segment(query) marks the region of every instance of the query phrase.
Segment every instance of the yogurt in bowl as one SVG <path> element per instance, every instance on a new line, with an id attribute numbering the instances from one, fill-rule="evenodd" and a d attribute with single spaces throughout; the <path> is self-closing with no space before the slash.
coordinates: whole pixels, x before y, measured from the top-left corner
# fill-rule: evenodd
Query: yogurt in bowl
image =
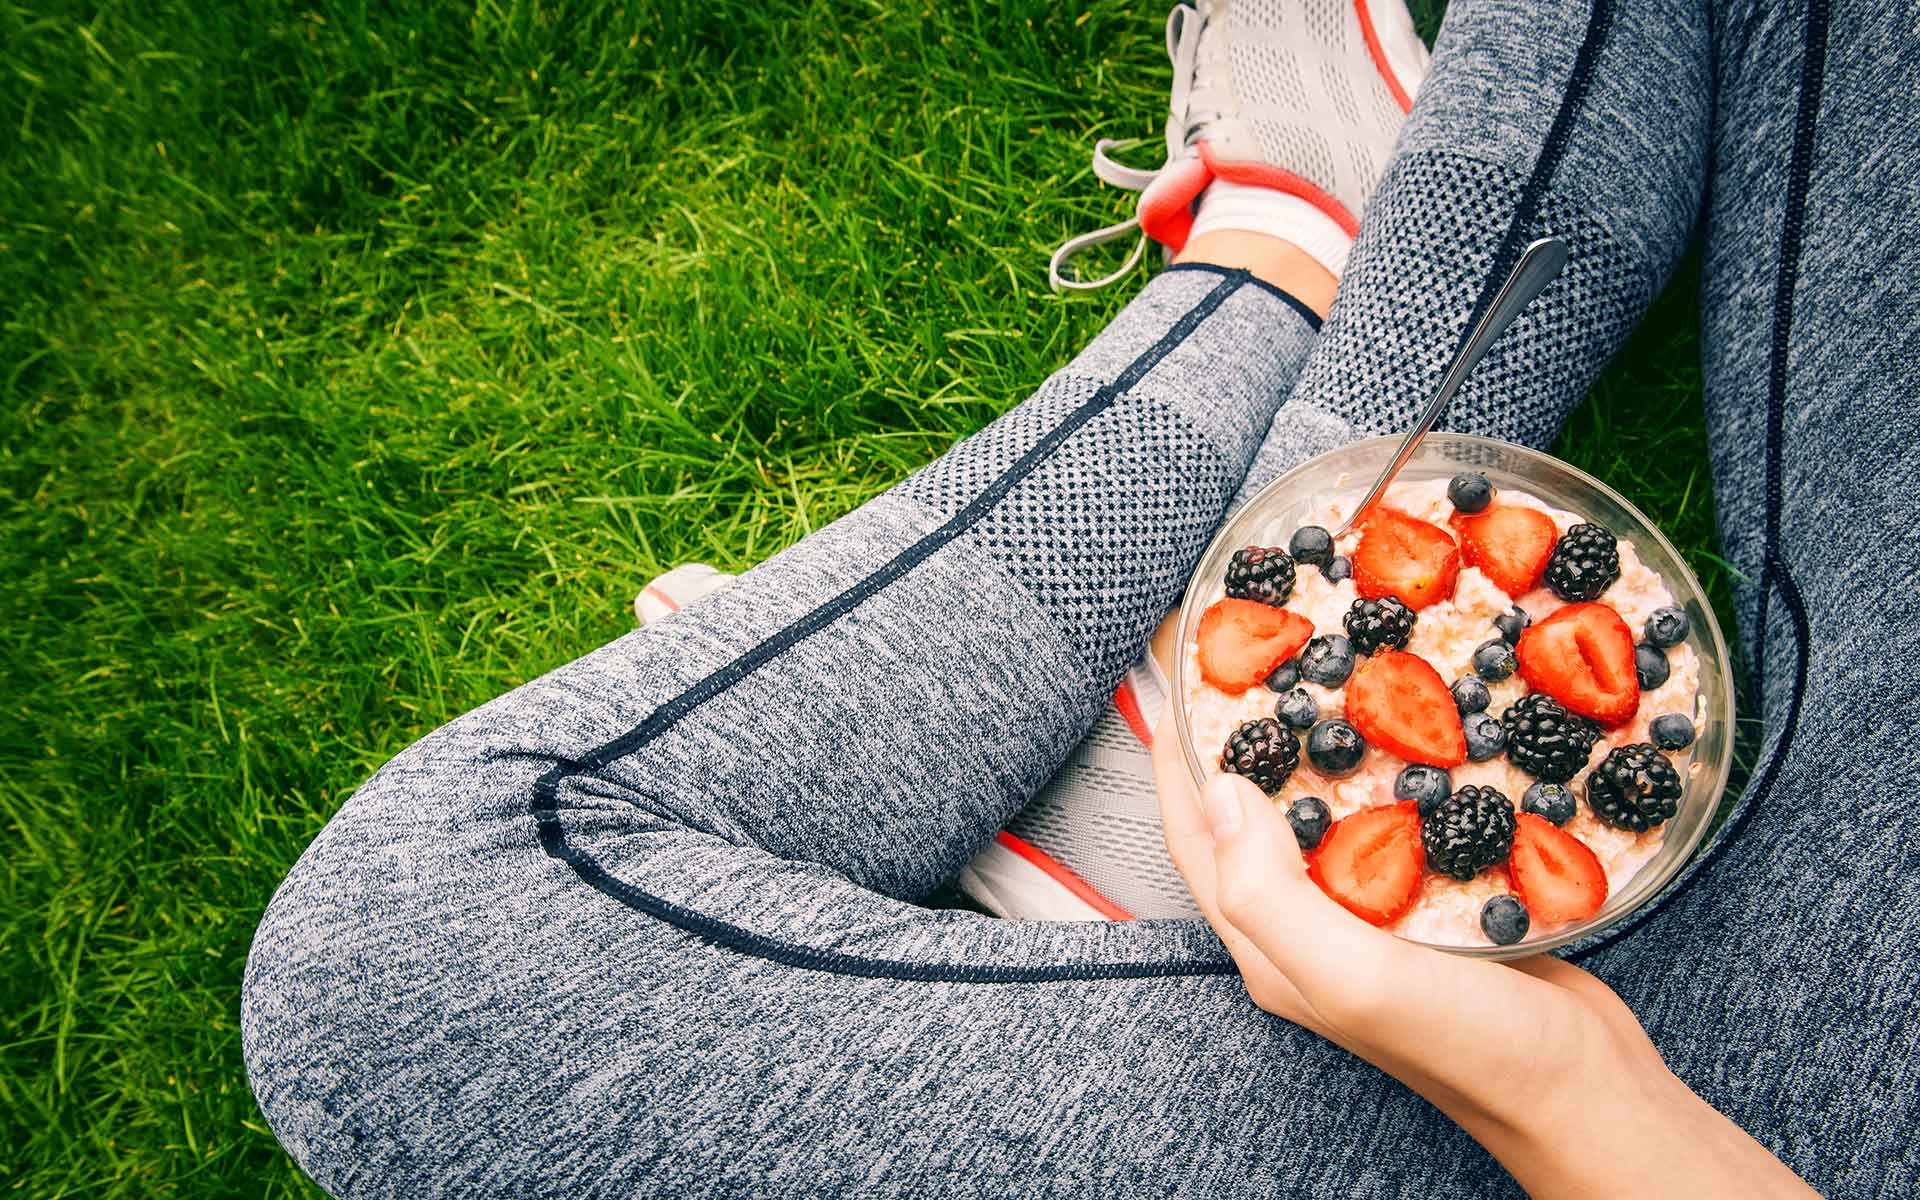
<path id="1" fill-rule="evenodd" d="M 1335 543 L 1324 532 L 1342 524 L 1399 441 L 1375 438 L 1317 457 L 1267 486 L 1225 525 L 1202 559 L 1182 608 L 1175 665 L 1176 726 L 1196 787 L 1224 769 L 1249 776 L 1287 812 L 1317 882 L 1351 911 L 1406 938 L 1464 953 L 1504 958 L 1559 947 L 1619 920 L 1659 891 L 1700 843 L 1725 783 L 1733 739 L 1732 689 L 1725 644 L 1696 579 L 1658 531 L 1623 499 L 1579 470 L 1521 446 L 1459 435 L 1429 435 L 1368 520 Z"/>

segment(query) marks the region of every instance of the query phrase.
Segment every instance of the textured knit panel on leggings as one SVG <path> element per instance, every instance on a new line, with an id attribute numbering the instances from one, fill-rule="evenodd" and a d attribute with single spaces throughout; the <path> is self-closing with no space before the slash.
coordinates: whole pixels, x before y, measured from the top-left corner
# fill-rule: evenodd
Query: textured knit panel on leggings
<path id="1" fill-rule="evenodd" d="M 1661 286 L 1683 251 L 1699 205 L 1711 104 L 1706 24 L 1697 2 L 1484 0 L 1450 7 L 1432 63 L 1393 160 L 1363 215 L 1363 229 L 1330 317 L 1293 397 L 1281 411 L 1241 491 L 1242 500 L 1289 467 L 1359 436 L 1403 432 L 1432 394 L 1491 277 L 1503 273 L 1525 242 L 1552 234 L 1569 244 L 1569 265 L 1501 338 L 1452 401 L 1440 427 L 1544 447 Z M 1570 88 L 1584 95 L 1554 127 Z M 1550 134 L 1557 149 L 1542 167 Z"/>

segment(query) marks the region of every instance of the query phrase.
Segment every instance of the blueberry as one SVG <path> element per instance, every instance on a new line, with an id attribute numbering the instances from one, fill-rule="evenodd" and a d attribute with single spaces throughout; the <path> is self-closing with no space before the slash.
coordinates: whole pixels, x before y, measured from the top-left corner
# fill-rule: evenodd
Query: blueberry
<path id="1" fill-rule="evenodd" d="M 1323 575 L 1328 582 L 1335 583 L 1350 578 L 1352 573 L 1351 559 L 1344 555 L 1333 557 L 1321 567 Z"/>
<path id="2" fill-rule="evenodd" d="M 1493 486 L 1487 476 L 1477 473 L 1463 473 L 1453 477 L 1449 483 L 1448 496 L 1455 508 L 1462 512 L 1476 513 L 1486 509 L 1493 495 Z"/>
<path id="3" fill-rule="evenodd" d="M 1472 657 L 1472 664 L 1475 671 L 1481 678 L 1489 682 L 1498 682 L 1511 676 L 1517 668 L 1517 660 L 1512 646 L 1503 638 L 1494 638 L 1482 643 L 1475 650 Z"/>
<path id="4" fill-rule="evenodd" d="M 1282 663 L 1268 674 L 1264 682 L 1265 687 L 1277 693 L 1284 693 L 1296 687 L 1300 681 L 1298 657 Z"/>
<path id="5" fill-rule="evenodd" d="M 1485 683 L 1477 676 L 1469 675 L 1456 680 L 1451 686 L 1451 693 L 1461 714 L 1466 714 L 1484 711 L 1491 703 L 1490 693 Z"/>
<path id="6" fill-rule="evenodd" d="M 1573 817 L 1576 805 L 1572 792 L 1563 785 L 1539 781 L 1531 785 L 1525 792 L 1522 799 L 1522 811 L 1535 814 L 1558 826 L 1563 825 Z"/>
<path id="7" fill-rule="evenodd" d="M 1315 850 L 1331 825 L 1331 814 L 1327 805 L 1320 797 L 1308 795 L 1295 800 L 1287 811 L 1287 819 L 1303 852 Z"/>
<path id="8" fill-rule="evenodd" d="M 1415 764 L 1404 767 L 1396 778 L 1393 793 L 1396 799 L 1402 801 L 1411 800 L 1417 802 L 1419 814 L 1425 817 L 1452 792 L 1449 773 L 1443 769 L 1426 765 Z"/>
<path id="9" fill-rule="evenodd" d="M 1299 670 L 1303 678 L 1324 687 L 1333 688 L 1342 686 L 1350 675 L 1354 666 L 1354 652 L 1347 636 L 1335 634 L 1315 637 L 1309 641 L 1300 658 Z"/>
<path id="10" fill-rule="evenodd" d="M 1295 729 L 1305 729 L 1311 726 L 1319 719 L 1320 710 L 1318 702 L 1303 689 L 1296 688 L 1281 697 L 1276 707 L 1275 715 L 1284 724 Z"/>
<path id="11" fill-rule="evenodd" d="M 1477 713 L 1466 716 L 1463 720 L 1463 726 L 1469 759 L 1476 762 L 1488 760 L 1500 754 L 1505 749 L 1506 737 L 1500 721 L 1489 714 Z"/>
<path id="12" fill-rule="evenodd" d="M 1516 643 L 1521 633 L 1531 622 L 1530 615 L 1518 606 L 1514 606 L 1504 613 L 1494 618 L 1493 623 L 1503 639 L 1510 644 Z"/>
<path id="13" fill-rule="evenodd" d="M 1695 731 L 1692 721 L 1684 715 L 1675 713 L 1655 717 L 1650 723 L 1649 730 L 1651 739 L 1658 748 L 1668 750 L 1679 750 L 1691 745 L 1695 738 Z"/>
<path id="14" fill-rule="evenodd" d="M 1482 930 L 1491 942 L 1497 945 L 1512 945 L 1524 938 L 1530 926 L 1530 914 L 1522 902 L 1512 895 L 1502 894 L 1490 898 L 1483 906 L 1479 917 Z"/>
<path id="15" fill-rule="evenodd" d="M 1293 533 L 1289 543 L 1289 553 L 1298 564 L 1325 565 L 1333 556 L 1333 538 L 1325 528 L 1315 525 L 1308 525 L 1300 528 Z"/>
<path id="16" fill-rule="evenodd" d="M 1635 666 L 1640 688 L 1646 690 L 1658 687 L 1669 678 L 1670 668 L 1665 651 L 1656 646 L 1642 642 L 1635 647 Z"/>
<path id="17" fill-rule="evenodd" d="M 1690 630 L 1689 618 L 1682 609 L 1670 606 L 1658 609 L 1649 615 L 1644 627 L 1646 642 L 1662 649 L 1678 644 L 1686 638 Z"/>
<path id="18" fill-rule="evenodd" d="M 1306 748 L 1308 760 L 1315 771 L 1325 777 L 1339 777 L 1351 774 L 1358 769 L 1367 749 L 1365 740 L 1356 728 L 1342 719 L 1325 719 L 1313 725 L 1307 737 Z"/>

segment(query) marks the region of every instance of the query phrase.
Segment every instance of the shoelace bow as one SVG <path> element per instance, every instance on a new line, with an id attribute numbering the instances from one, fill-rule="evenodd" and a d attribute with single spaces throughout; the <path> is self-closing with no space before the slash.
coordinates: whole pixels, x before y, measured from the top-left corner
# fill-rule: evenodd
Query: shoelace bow
<path id="1" fill-rule="evenodd" d="M 1109 152 L 1141 145 L 1144 139 L 1099 139 L 1090 159 L 1093 172 L 1102 182 L 1133 192 L 1145 191 L 1170 164 L 1189 155 L 1197 133 L 1220 116 L 1217 73 L 1218 46 L 1203 44 L 1203 35 L 1213 16 L 1214 0 L 1198 0 L 1198 5 L 1176 4 L 1169 12 L 1166 24 L 1166 45 L 1174 76 L 1166 126 L 1166 156 L 1161 166 L 1150 170 L 1132 167 L 1113 159 Z M 1055 290 L 1096 290 L 1108 286 L 1133 270 L 1143 257 L 1149 238 L 1142 231 L 1126 261 L 1112 273 L 1092 281 L 1066 275 L 1062 269 L 1080 252 L 1117 239 L 1141 228 L 1138 213 L 1125 221 L 1071 238 L 1054 252 L 1048 265 L 1049 285 Z"/>

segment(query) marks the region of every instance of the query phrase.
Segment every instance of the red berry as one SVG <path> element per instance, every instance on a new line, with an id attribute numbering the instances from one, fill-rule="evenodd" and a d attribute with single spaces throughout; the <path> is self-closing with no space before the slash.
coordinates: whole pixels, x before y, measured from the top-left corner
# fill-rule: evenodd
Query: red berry
<path id="1" fill-rule="evenodd" d="M 1617 727 L 1631 720 L 1638 709 L 1640 691 L 1636 674 L 1633 635 L 1616 611 L 1601 602 L 1571 604 L 1523 630 L 1515 647 L 1520 675 L 1533 690 L 1547 693 L 1571 711 Z"/>
<path id="2" fill-rule="evenodd" d="M 1535 589 L 1558 540 L 1558 530 L 1551 518 L 1537 509 L 1509 505 L 1491 507 L 1477 514 L 1455 513 L 1448 521 L 1460 535 L 1462 553 L 1467 565 L 1480 569 L 1487 578 L 1513 598 Z"/>
<path id="3" fill-rule="evenodd" d="M 1385 926 L 1406 913 L 1418 896 L 1424 864 L 1417 804 L 1409 801 L 1363 810 L 1333 824 L 1308 860 L 1308 874 L 1322 891 L 1352 913 L 1375 926 Z"/>
<path id="4" fill-rule="evenodd" d="M 1536 920 L 1547 922 L 1582 920 L 1597 912 L 1608 897 L 1608 880 L 1596 855 L 1583 842 L 1534 813 L 1518 813 L 1508 867 L 1513 889 Z"/>
<path id="5" fill-rule="evenodd" d="M 1369 742 L 1413 763 L 1449 768 L 1466 761 L 1467 747 L 1460 714 L 1447 685 L 1431 665 L 1415 654 L 1395 651 L 1374 655 L 1358 666 L 1346 685 L 1346 717 Z"/>
<path id="6" fill-rule="evenodd" d="M 1378 599 L 1391 595 L 1417 611 L 1452 596 L 1459 568 L 1459 551 L 1452 536 L 1444 528 L 1383 507 L 1372 511 L 1363 523 L 1360 540 L 1352 556 L 1353 576 L 1358 594 L 1365 599 Z"/>
<path id="7" fill-rule="evenodd" d="M 1200 617 L 1197 633 L 1199 667 L 1204 681 L 1224 692 L 1239 695 L 1260 682 L 1279 665 L 1296 654 L 1313 635 L 1313 623 L 1301 614 L 1252 600 L 1229 598 L 1215 602 Z"/>
<path id="8" fill-rule="evenodd" d="M 1379 599 L 1392 594 L 1416 612 L 1452 595 L 1459 568 L 1459 553 L 1452 537 L 1442 528 L 1389 508 L 1375 508 L 1363 522 L 1361 537 L 1352 557 L 1353 576 L 1358 594 L 1365 599 Z"/>

